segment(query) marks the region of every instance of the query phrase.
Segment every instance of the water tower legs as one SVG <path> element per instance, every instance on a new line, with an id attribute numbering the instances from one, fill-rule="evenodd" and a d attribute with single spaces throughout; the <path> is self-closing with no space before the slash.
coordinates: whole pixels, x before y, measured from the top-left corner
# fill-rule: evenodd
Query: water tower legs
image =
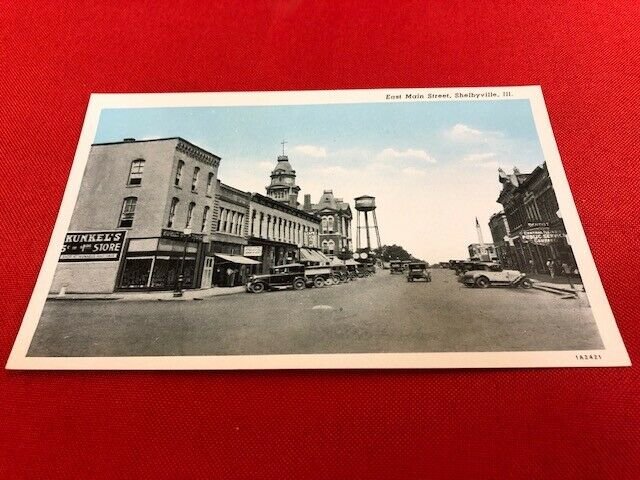
<path id="1" fill-rule="evenodd" d="M 376 233 L 378 249 L 382 248 L 381 247 L 381 243 L 378 225 L 377 221 L 376 214 L 375 210 L 372 211 L 373 215 L 374 226 Z"/>
<path id="2" fill-rule="evenodd" d="M 368 250 L 372 249 L 371 248 L 370 234 L 370 230 L 368 218 L 368 212 L 364 210 L 364 216 L 366 233 L 366 237 L 367 243 L 366 245 Z"/>

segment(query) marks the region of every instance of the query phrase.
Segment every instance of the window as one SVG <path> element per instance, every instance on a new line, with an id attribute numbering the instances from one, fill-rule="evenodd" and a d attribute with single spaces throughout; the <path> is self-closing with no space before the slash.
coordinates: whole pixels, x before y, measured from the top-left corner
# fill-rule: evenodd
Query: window
<path id="1" fill-rule="evenodd" d="M 128 181 L 128 185 L 140 185 L 142 182 L 142 177 L 144 169 L 144 165 L 145 161 L 141 159 L 137 159 L 132 162 L 130 167 L 130 171 Z"/>
<path id="2" fill-rule="evenodd" d="M 187 217 L 185 227 L 185 229 L 190 229 L 192 225 L 193 216 L 193 212 L 195 208 L 195 203 L 191 202 L 189 205 L 187 213 Z"/>
<path id="3" fill-rule="evenodd" d="M 328 252 L 329 254 L 333 254 L 335 250 L 335 242 L 332 240 L 331 239 L 328 243 Z"/>
<path id="4" fill-rule="evenodd" d="M 120 218 L 119 227 L 131 227 L 133 223 L 137 201 L 137 197 L 128 197 L 124 199 L 124 200 Z"/>
<path id="5" fill-rule="evenodd" d="M 334 231 L 334 217 L 328 217 L 328 230 L 330 233 Z"/>
<path id="6" fill-rule="evenodd" d="M 327 219 L 326 217 L 322 217 L 321 226 L 323 234 L 327 232 Z"/>
<path id="7" fill-rule="evenodd" d="M 167 226 L 167 228 L 172 228 L 175 220 L 175 215 L 177 206 L 179 202 L 179 199 L 174 197 L 171 202 L 168 221 Z"/>
<path id="8" fill-rule="evenodd" d="M 191 189 L 192 192 L 195 192 L 197 190 L 197 186 L 200 169 L 199 167 L 195 167 L 193 173 Z"/>
<path id="9" fill-rule="evenodd" d="M 210 208 L 209 206 L 205 206 L 204 208 L 202 220 L 201 231 L 204 232 L 207 226 L 209 213 Z"/>
<path id="10" fill-rule="evenodd" d="M 327 253 L 329 253 L 328 248 L 328 243 L 325 239 L 322 243 L 322 252 L 326 254 Z"/>
<path id="11" fill-rule="evenodd" d="M 183 173 L 184 163 L 181 159 L 178 163 L 176 173 L 175 180 L 174 182 L 175 186 L 180 186 L 182 174 Z"/>
<path id="12" fill-rule="evenodd" d="M 212 191 L 214 176 L 214 174 L 209 172 L 208 177 L 206 191 L 206 195 L 210 196 Z"/>

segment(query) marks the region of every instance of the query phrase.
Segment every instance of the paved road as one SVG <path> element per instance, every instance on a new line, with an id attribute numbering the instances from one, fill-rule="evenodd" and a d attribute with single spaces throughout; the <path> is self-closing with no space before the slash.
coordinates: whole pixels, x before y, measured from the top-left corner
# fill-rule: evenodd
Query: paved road
<path id="1" fill-rule="evenodd" d="M 408 283 L 404 277 L 383 271 L 372 277 L 326 288 L 211 297 L 202 301 L 172 302 L 54 301 L 47 304 L 29 352 L 31 356 L 205 355 L 321 353 L 552 350 L 577 350 L 603 348 L 590 308 L 583 301 L 562 299 L 552 294 L 540 291 L 508 288 L 470 289 L 456 282 L 453 272 L 448 270 L 434 270 L 432 283 Z"/>

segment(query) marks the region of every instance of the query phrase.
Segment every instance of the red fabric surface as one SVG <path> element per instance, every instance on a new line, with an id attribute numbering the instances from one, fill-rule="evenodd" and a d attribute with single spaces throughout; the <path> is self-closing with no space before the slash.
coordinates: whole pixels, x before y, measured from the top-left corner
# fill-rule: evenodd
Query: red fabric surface
<path id="1" fill-rule="evenodd" d="M 639 228 L 638 165 L 640 2 L 621 2 L 340 2 L 141 2 L 109 1 L 100 5 L 0 1 L 0 159 L 5 177 L 0 184 L 1 285 L 0 363 L 4 365 L 35 282 L 57 212 L 91 92 L 153 92 L 513 85 L 541 84 L 569 180 L 599 271 L 633 362 L 637 357 L 640 339 L 638 277 Z M 0 371 L 0 478 L 455 478 L 639 478 L 640 404 L 638 367 L 627 368 L 472 371 L 350 371 L 150 373 L 34 372 Z"/>

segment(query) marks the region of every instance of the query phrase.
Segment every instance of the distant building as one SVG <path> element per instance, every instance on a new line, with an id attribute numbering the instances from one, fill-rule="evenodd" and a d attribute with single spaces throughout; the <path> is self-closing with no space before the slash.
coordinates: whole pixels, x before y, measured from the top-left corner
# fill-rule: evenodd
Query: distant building
<path id="1" fill-rule="evenodd" d="M 557 200 L 546 164 L 542 163 L 529 174 L 522 174 L 516 167 L 510 175 L 499 168 L 499 180 L 502 185 L 502 190 L 497 201 L 503 206 L 509 229 L 510 259 L 512 265 L 528 271 L 532 263 L 535 270 L 542 272 L 547 271 L 546 262 L 550 259 L 568 263 L 575 266 L 575 260 L 567 239 L 566 229 L 561 217 Z"/>
<path id="2" fill-rule="evenodd" d="M 489 243 L 476 243 L 468 245 L 469 258 L 472 260 L 485 261 L 496 261 L 498 258 L 496 254 L 495 248 L 493 244 Z"/>
<path id="3" fill-rule="evenodd" d="M 210 282 L 212 270 L 205 267 L 208 255 L 218 169 L 219 157 L 179 137 L 140 141 L 129 139 L 118 142 L 94 144 L 91 148 L 63 249 L 50 292 L 106 293 L 121 290 L 170 290 L 175 287 L 179 271 L 184 270 L 184 288 L 197 288 Z"/>
<path id="4" fill-rule="evenodd" d="M 335 198 L 332 190 L 325 190 L 317 204 L 311 204 L 311 195 L 305 194 L 303 207 L 304 211 L 315 215 L 320 218 L 321 223 L 319 239 L 319 245 L 324 255 L 347 258 L 353 250 L 351 229 L 352 217 L 352 212 L 349 204 L 341 198 Z"/>

